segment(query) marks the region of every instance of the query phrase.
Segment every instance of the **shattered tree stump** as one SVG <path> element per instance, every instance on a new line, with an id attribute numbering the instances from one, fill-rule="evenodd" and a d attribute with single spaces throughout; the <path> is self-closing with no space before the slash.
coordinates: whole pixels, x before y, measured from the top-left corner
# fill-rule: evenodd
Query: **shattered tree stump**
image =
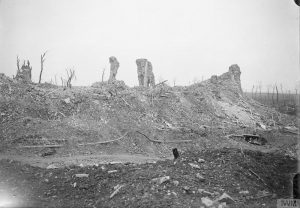
<path id="1" fill-rule="evenodd" d="M 110 73 L 109 82 L 113 82 L 116 81 L 116 76 L 118 71 L 119 65 L 119 63 L 116 57 L 112 56 L 109 58 L 110 66 Z"/>

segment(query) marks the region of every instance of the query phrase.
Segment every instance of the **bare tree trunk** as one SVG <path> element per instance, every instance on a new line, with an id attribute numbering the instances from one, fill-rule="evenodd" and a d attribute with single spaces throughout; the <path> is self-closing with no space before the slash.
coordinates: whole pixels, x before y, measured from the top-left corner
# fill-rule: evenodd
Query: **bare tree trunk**
<path id="1" fill-rule="evenodd" d="M 55 74 L 55 85 L 57 85 L 57 78 Z"/>
<path id="2" fill-rule="evenodd" d="M 67 70 L 67 76 L 66 87 L 72 88 L 70 87 L 72 87 L 71 82 L 75 77 L 76 80 L 75 71 L 75 70 L 70 69 L 69 72 L 70 70 L 70 75 L 67 69 L 66 72 Z"/>
<path id="3" fill-rule="evenodd" d="M 280 85 L 282 96 L 283 102 L 285 106 L 286 101 L 285 100 L 285 95 L 283 89 L 283 85 L 281 83 Z"/>
<path id="4" fill-rule="evenodd" d="M 275 86 L 273 86 L 272 97 L 272 106 L 274 106 L 274 96 Z"/>
<path id="5" fill-rule="evenodd" d="M 268 103 L 266 104 L 269 104 L 269 92 L 270 94 L 269 90 L 270 90 L 268 86 L 267 93 L 267 97 Z"/>
<path id="6" fill-rule="evenodd" d="M 17 57 L 17 70 L 20 71 L 20 60 L 18 56 Z"/>
<path id="7" fill-rule="evenodd" d="M 255 95 L 256 100 L 257 98 L 258 86 L 256 86 Z"/>
<path id="8" fill-rule="evenodd" d="M 261 91 L 262 86 L 260 82 L 258 88 L 259 86 L 259 95 L 260 93 L 259 97 L 261 98 L 258 98 L 262 101 L 261 102 L 263 101 Z"/>
<path id="9" fill-rule="evenodd" d="M 104 81 L 104 77 L 106 68 L 103 68 L 102 75 L 102 83 Z"/>
<path id="10" fill-rule="evenodd" d="M 276 96 L 277 106 L 279 102 L 278 91 L 277 84 L 275 84 L 276 94 Z"/>
<path id="11" fill-rule="evenodd" d="M 43 66 L 45 60 L 45 56 L 47 52 L 48 51 L 45 52 L 42 54 L 40 59 L 41 63 L 41 69 L 39 77 L 39 83 L 41 83 L 41 79 L 43 70 L 44 69 Z"/>

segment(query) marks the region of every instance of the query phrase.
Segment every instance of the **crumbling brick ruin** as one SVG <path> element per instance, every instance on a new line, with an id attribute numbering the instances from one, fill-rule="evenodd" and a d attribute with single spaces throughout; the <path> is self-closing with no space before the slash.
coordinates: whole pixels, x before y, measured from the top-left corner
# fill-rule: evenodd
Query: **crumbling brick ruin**
<path id="1" fill-rule="evenodd" d="M 229 67 L 229 71 L 219 76 L 213 75 L 209 80 L 210 83 L 215 84 L 220 84 L 224 86 L 229 85 L 235 88 L 237 92 L 242 93 L 241 82 L 240 77 L 241 73 L 240 68 L 237 64 L 234 64 Z"/>
<path id="2" fill-rule="evenodd" d="M 114 82 L 116 79 L 117 72 L 119 67 L 119 63 L 117 59 L 115 58 L 117 57 L 112 56 L 109 58 L 110 66 L 110 73 L 109 82 Z"/>
<path id="3" fill-rule="evenodd" d="M 137 68 L 138 78 L 139 82 L 139 86 L 150 87 L 148 86 L 154 87 L 155 85 L 155 78 L 153 73 L 152 66 L 151 62 L 146 59 L 138 59 L 136 60 Z"/>
<path id="4" fill-rule="evenodd" d="M 17 73 L 15 77 L 16 80 L 21 81 L 27 82 L 31 82 L 31 79 L 32 75 L 31 77 L 32 66 L 30 66 L 30 63 L 28 59 L 26 63 L 25 60 L 21 68 L 18 68 Z"/>
<path id="5" fill-rule="evenodd" d="M 237 64 L 234 64 L 229 67 L 229 73 L 231 74 L 231 78 L 233 82 L 234 80 L 240 87 L 241 85 L 240 77 L 241 73 L 240 68 Z"/>

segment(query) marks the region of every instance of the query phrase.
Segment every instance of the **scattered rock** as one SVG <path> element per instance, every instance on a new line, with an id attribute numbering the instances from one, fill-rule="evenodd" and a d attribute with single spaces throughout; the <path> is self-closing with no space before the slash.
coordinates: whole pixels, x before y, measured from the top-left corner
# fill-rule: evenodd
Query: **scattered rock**
<path id="1" fill-rule="evenodd" d="M 190 187 L 188 186 L 184 186 L 182 187 L 184 191 L 184 193 L 190 194 L 192 192 Z"/>
<path id="2" fill-rule="evenodd" d="M 247 191 L 240 191 L 239 194 L 245 195 L 249 194 L 249 191 L 245 190 Z"/>
<path id="3" fill-rule="evenodd" d="M 39 156 L 43 157 L 50 156 L 56 154 L 57 152 L 55 148 L 45 148 L 44 150 L 43 148 L 41 155 Z"/>
<path id="4" fill-rule="evenodd" d="M 213 195 L 214 193 L 209 192 L 203 189 L 198 189 L 198 192 L 201 194 L 205 193 L 203 194 Z"/>
<path id="5" fill-rule="evenodd" d="M 224 203 L 220 203 L 217 207 L 218 208 L 224 208 L 228 207 L 226 203 L 227 202 L 222 202 Z"/>
<path id="6" fill-rule="evenodd" d="M 212 194 L 215 196 L 219 196 L 220 194 L 220 193 L 216 191 Z"/>
<path id="7" fill-rule="evenodd" d="M 58 167 L 53 164 L 52 164 L 46 167 L 48 168 L 45 169 L 57 169 Z"/>
<path id="8" fill-rule="evenodd" d="M 192 163 L 188 163 L 191 167 L 195 168 L 200 169 L 200 166 L 196 164 Z"/>
<path id="9" fill-rule="evenodd" d="M 199 158 L 198 161 L 198 163 L 204 163 L 206 161 L 203 159 Z"/>
<path id="10" fill-rule="evenodd" d="M 299 134 L 299 131 L 297 127 L 293 126 L 286 126 L 282 128 L 283 132 L 286 132 L 294 134 Z"/>
<path id="11" fill-rule="evenodd" d="M 201 200 L 204 205 L 208 207 L 212 206 L 214 203 L 215 202 L 210 199 L 211 198 L 206 197 L 202 197 Z"/>
<path id="12" fill-rule="evenodd" d="M 66 104 L 72 103 L 71 102 L 70 98 L 67 98 L 63 100 Z"/>
<path id="13" fill-rule="evenodd" d="M 75 174 L 75 176 L 80 178 L 87 177 L 90 175 L 88 174 Z"/>
<path id="14" fill-rule="evenodd" d="M 226 202 L 226 204 L 232 204 L 236 202 L 226 193 L 224 193 L 216 200 L 221 203 L 224 202 Z"/>
<path id="15" fill-rule="evenodd" d="M 116 170 L 112 170 L 108 171 L 109 175 L 111 173 L 115 173 L 119 171 Z"/>
<path id="16" fill-rule="evenodd" d="M 176 180 L 172 182 L 175 186 L 178 186 L 179 185 L 179 181 Z"/>
<path id="17" fill-rule="evenodd" d="M 201 182 L 205 181 L 205 178 L 199 173 L 197 173 L 196 175 L 196 179 L 197 177 Z"/>
<path id="18" fill-rule="evenodd" d="M 265 130 L 267 129 L 266 125 L 265 125 L 261 123 L 256 123 L 256 127 L 257 126 Z"/>
<path id="19" fill-rule="evenodd" d="M 187 191 L 191 190 L 190 189 L 190 187 L 188 186 L 183 186 L 183 189 Z"/>
<path id="20" fill-rule="evenodd" d="M 165 176 L 163 177 L 155 178 L 150 181 L 160 184 L 161 184 L 165 182 L 170 180 L 170 176 Z"/>

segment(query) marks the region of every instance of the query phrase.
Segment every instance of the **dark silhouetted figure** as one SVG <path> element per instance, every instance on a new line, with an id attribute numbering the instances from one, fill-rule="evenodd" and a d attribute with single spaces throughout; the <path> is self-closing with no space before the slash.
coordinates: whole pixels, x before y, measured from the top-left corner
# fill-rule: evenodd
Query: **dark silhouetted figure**
<path id="1" fill-rule="evenodd" d="M 300 173 L 298 173 L 294 176 L 293 181 L 293 198 L 296 199 L 300 199 L 300 192 L 299 187 L 300 189 L 299 185 L 300 179 Z"/>
<path id="2" fill-rule="evenodd" d="M 179 158 L 179 153 L 177 149 L 178 148 L 173 148 L 172 151 L 174 156 L 174 160 L 177 160 L 175 159 Z"/>

